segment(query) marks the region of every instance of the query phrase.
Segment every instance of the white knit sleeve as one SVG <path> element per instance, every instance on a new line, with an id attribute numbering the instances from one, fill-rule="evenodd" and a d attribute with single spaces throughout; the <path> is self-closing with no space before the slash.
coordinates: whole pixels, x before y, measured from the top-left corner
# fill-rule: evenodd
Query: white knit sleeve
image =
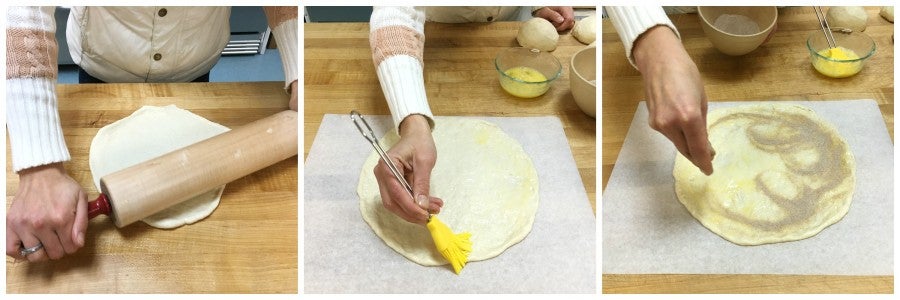
<path id="1" fill-rule="evenodd" d="M 276 28 L 273 29 L 273 34 L 278 45 L 279 54 L 280 54 L 285 77 L 285 88 L 289 88 L 291 82 L 298 80 L 298 19 L 292 19 L 283 23 Z"/>
<path id="2" fill-rule="evenodd" d="M 433 128 L 433 115 L 428 104 L 425 90 L 423 70 L 423 61 L 425 9 L 420 7 L 374 7 L 370 22 L 370 44 L 377 74 L 386 100 L 390 109 L 396 129 L 408 115 L 417 114 L 425 116 Z"/>
<path id="3" fill-rule="evenodd" d="M 57 162 L 68 161 L 70 156 L 66 146 L 57 109 L 57 99 L 56 88 L 58 46 L 55 39 L 54 7 L 9 7 L 7 11 L 7 59 L 6 106 L 7 128 L 12 156 L 13 170 L 17 172 L 24 169 Z"/>
<path id="4" fill-rule="evenodd" d="M 632 66 L 636 67 L 632 53 L 635 41 L 639 38 L 639 36 L 648 30 L 659 25 L 668 26 L 680 39 L 680 35 L 672 22 L 666 15 L 662 7 L 654 6 L 656 7 L 620 7 L 605 7 L 611 21 L 624 45 L 627 58 Z"/>
<path id="5" fill-rule="evenodd" d="M 298 80 L 298 41 L 299 37 L 298 32 L 298 7 L 264 7 L 264 11 L 266 15 L 269 26 L 272 30 L 272 34 L 276 42 L 281 59 L 285 78 L 285 89 L 289 88 L 292 82 Z"/>

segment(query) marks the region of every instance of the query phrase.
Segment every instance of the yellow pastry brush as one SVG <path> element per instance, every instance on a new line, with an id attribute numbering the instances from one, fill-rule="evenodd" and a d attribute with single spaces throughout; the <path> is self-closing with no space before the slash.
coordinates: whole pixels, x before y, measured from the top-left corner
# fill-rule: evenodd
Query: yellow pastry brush
<path id="1" fill-rule="evenodd" d="M 456 274 L 458 274 L 468 261 L 468 256 L 472 249 L 472 243 L 470 240 L 470 233 L 466 232 L 458 234 L 453 233 L 451 229 L 438 219 L 436 215 L 430 215 L 429 219 L 426 226 L 430 232 L 437 249 L 446 260 L 449 261 Z"/>
<path id="2" fill-rule="evenodd" d="M 449 227 L 438 219 L 436 215 L 429 214 L 429 218 L 425 226 L 429 230 L 437 250 L 451 265 L 455 273 L 459 274 L 462 269 L 468 261 L 468 256 L 472 248 L 472 244 L 470 240 L 470 233 L 466 232 L 458 234 L 454 233 Z M 354 110 L 350 112 L 350 117 L 360 132 L 372 145 L 396 178 L 407 191 L 411 199 L 416 199 L 413 194 L 411 187 L 402 175 L 396 166 L 381 147 L 371 128 L 359 112 Z M 416 202 L 421 207 L 427 210 L 429 204 L 426 199 L 424 203 Z"/>

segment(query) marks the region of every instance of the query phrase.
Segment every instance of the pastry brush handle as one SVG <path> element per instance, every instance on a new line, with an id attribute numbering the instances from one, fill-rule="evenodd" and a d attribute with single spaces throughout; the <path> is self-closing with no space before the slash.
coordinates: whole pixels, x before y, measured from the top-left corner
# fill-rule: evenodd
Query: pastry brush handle
<path id="1" fill-rule="evenodd" d="M 398 180 L 408 193 L 411 198 L 415 200 L 412 189 L 408 182 L 405 179 L 400 171 L 383 149 L 380 146 L 375 140 L 372 144 L 378 153 L 381 158 L 389 168 L 394 177 Z"/>
<path id="2" fill-rule="evenodd" d="M 367 122 L 358 111 L 354 110 L 350 112 L 350 117 L 361 134 L 368 140 L 380 157 L 383 162 L 387 165 L 394 176 L 401 184 L 405 188 L 412 200 L 425 210 L 427 206 L 423 207 L 423 203 L 418 203 L 413 193 L 413 190 L 400 171 L 380 145 L 373 131 Z"/>

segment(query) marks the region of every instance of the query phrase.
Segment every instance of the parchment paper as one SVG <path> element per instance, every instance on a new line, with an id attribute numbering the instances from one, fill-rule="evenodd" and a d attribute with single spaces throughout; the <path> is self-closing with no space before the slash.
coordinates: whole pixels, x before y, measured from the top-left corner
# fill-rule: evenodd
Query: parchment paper
<path id="1" fill-rule="evenodd" d="M 880 112 L 874 100 L 855 100 L 850 101 L 819 101 L 789 102 L 809 107 L 834 125 L 847 142 L 856 160 L 856 186 L 850 210 L 843 219 L 814 236 L 800 241 L 754 246 L 740 246 L 729 242 L 702 226 L 676 198 L 672 171 L 676 149 L 665 137 L 649 128 L 645 102 L 640 103 L 613 170 L 602 200 L 603 274 L 654 274 L 677 273 L 704 274 L 811 274 L 834 275 L 893 275 L 893 147 Z M 711 102 L 708 109 L 751 103 L 745 102 Z"/>
<path id="2" fill-rule="evenodd" d="M 595 219 L 560 122 L 556 117 L 500 118 L 479 118 L 496 124 L 521 143 L 525 151 L 532 159 L 539 177 L 540 200 L 532 230 L 526 238 L 495 258 L 468 264 L 457 277 L 449 266 L 425 267 L 408 260 L 384 244 L 361 218 L 356 190 L 362 165 L 373 148 L 360 134 L 347 115 L 325 115 L 306 161 L 304 171 L 305 230 L 304 287 L 306 293 L 444 293 L 510 293 L 541 292 L 594 293 L 596 289 L 596 238 Z M 393 126 L 389 116 L 365 116 L 379 138 Z"/>

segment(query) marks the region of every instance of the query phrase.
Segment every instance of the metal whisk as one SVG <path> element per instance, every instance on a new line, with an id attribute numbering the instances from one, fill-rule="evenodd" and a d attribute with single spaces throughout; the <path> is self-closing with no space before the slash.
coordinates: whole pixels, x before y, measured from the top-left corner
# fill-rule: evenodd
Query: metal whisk
<path id="1" fill-rule="evenodd" d="M 827 44 L 829 45 L 829 49 L 836 47 L 836 42 L 832 34 L 830 26 L 828 25 L 826 17 L 822 10 L 820 6 L 813 6 L 817 18 L 824 33 L 826 40 Z"/>

